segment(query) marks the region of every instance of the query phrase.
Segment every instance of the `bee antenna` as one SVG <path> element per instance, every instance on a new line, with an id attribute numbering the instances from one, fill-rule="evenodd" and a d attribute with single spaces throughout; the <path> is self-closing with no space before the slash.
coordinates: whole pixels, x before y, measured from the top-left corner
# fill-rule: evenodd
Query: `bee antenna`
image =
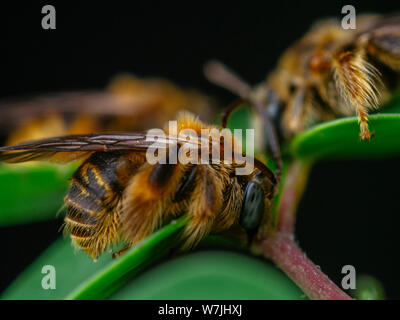
<path id="1" fill-rule="evenodd" d="M 251 94 L 252 89 L 251 89 L 250 85 L 240 78 L 232 71 L 226 66 L 220 62 L 216 60 L 211 60 L 205 64 L 204 69 L 204 73 L 207 79 L 211 82 L 228 90 L 242 98 L 247 99 Z"/>
<path id="2" fill-rule="evenodd" d="M 276 164 L 276 175 L 278 183 L 279 184 L 281 177 L 282 162 L 278 136 L 277 136 L 275 128 L 272 121 L 266 111 L 266 109 L 262 102 L 255 98 L 252 94 L 253 91 L 251 86 L 226 66 L 217 60 L 212 60 L 204 65 L 204 73 L 206 77 L 210 82 L 226 89 L 237 95 L 242 99 L 249 102 L 254 107 L 261 117 L 263 119 L 265 132 L 268 139 L 268 144 L 275 162 Z M 236 104 L 224 113 L 222 122 L 226 124 L 227 119 L 234 109 L 241 104 Z"/>

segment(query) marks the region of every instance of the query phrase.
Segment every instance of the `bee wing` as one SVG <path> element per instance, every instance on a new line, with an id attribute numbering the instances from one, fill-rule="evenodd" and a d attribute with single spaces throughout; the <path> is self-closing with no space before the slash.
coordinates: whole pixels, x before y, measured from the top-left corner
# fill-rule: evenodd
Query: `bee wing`
<path id="1" fill-rule="evenodd" d="M 63 163 L 74 161 L 84 158 L 94 152 L 109 152 L 116 151 L 139 152 L 146 152 L 149 148 L 166 149 L 173 144 L 188 143 L 199 146 L 201 142 L 193 141 L 186 141 L 174 136 L 161 136 L 144 133 L 106 133 L 104 134 L 72 135 L 42 139 L 41 140 L 31 141 L 15 145 L 0 147 L 0 161 L 11 163 L 23 162 L 35 160 L 46 160 Z"/>
<path id="2" fill-rule="evenodd" d="M 63 92 L 44 95 L 22 100 L 4 100 L 0 101 L 0 130 L 6 132 L 14 127 L 23 120 L 29 117 L 36 117 L 44 115 L 50 112 L 56 112 L 66 115 L 87 114 L 101 116 L 111 116 L 140 115 L 141 110 L 146 110 L 144 103 L 139 101 L 133 97 L 102 91 L 89 91 Z"/>
<path id="3" fill-rule="evenodd" d="M 167 149 L 173 145 L 180 145 L 184 144 L 196 148 L 209 147 L 211 142 L 207 139 L 190 139 L 189 141 L 178 136 L 163 135 L 157 135 L 145 133 L 106 133 L 102 134 L 71 135 L 49 138 L 33 141 L 26 142 L 15 145 L 0 147 L 0 162 L 15 163 L 39 160 L 45 160 L 58 163 L 66 163 L 78 160 L 85 159 L 94 152 L 113 152 L 117 151 L 136 152 L 146 152 L 149 148 L 162 149 Z M 264 164 L 255 158 L 252 158 L 254 162 L 255 167 L 263 173 L 271 182 L 273 186 L 277 186 L 277 181 L 273 172 Z M 251 158 L 246 157 L 246 162 Z"/>

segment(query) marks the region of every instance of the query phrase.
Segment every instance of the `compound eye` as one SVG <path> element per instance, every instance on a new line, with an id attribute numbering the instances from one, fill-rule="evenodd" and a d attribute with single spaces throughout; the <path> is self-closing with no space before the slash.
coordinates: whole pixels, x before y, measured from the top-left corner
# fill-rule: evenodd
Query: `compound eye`
<path id="1" fill-rule="evenodd" d="M 239 222 L 242 227 L 248 231 L 254 230 L 258 228 L 261 222 L 264 212 L 265 207 L 264 198 L 265 197 L 264 192 L 261 186 L 258 182 L 252 181 L 247 184 L 245 194 L 240 217 Z"/>

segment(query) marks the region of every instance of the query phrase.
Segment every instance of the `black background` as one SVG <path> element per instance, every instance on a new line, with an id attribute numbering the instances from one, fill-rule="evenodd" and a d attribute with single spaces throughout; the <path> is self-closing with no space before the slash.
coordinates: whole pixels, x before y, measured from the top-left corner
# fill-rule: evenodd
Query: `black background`
<path id="1" fill-rule="evenodd" d="M 195 87 L 227 103 L 234 98 L 230 94 L 209 84 L 202 75 L 202 65 L 211 58 L 218 58 L 236 70 L 252 84 L 261 81 L 272 68 L 282 51 L 305 32 L 314 20 L 330 16 L 340 17 L 342 5 L 353 4 L 358 12 L 394 12 L 400 9 L 395 1 L 365 1 L 361 3 L 336 1 L 302 2 L 277 0 L 248 3 L 227 2 L 226 5 L 201 2 L 182 5 L 132 1 L 128 4 L 114 1 L 101 5 L 97 2 L 42 2 L 7 5 L 1 4 L 0 43 L 1 78 L 0 97 L 19 96 L 70 89 L 103 88 L 111 77 L 119 72 L 129 72 L 142 76 L 162 76 L 186 87 Z M 398 159 L 383 159 L 374 161 L 354 161 L 326 162 L 316 165 L 312 171 L 308 187 L 298 212 L 297 237 L 300 245 L 314 262 L 335 281 L 340 284 L 342 266 L 348 264 L 354 265 L 358 273 L 369 273 L 382 281 L 389 298 L 400 298 L 400 267 L 398 230 L 400 226 L 400 203 Z M 0 292 L 57 237 L 61 220 L 0 229 L 1 256 L 0 261 Z M 44 4 L 53 4 L 57 12 L 57 30 L 43 30 L 41 26 L 41 9 Z"/>

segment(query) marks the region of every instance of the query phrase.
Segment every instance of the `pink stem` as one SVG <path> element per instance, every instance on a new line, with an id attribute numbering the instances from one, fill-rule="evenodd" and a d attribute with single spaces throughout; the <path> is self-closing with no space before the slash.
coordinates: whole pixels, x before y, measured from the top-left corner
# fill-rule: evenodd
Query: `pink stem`
<path id="1" fill-rule="evenodd" d="M 277 232 L 272 237 L 268 238 L 260 243 L 260 249 L 265 254 L 280 268 L 297 284 L 310 299 L 329 300 L 350 300 L 351 298 L 338 287 L 309 259 L 306 256 L 297 245 L 294 240 L 293 235 L 287 233 Z"/>
<path id="2" fill-rule="evenodd" d="M 294 161 L 290 166 L 286 175 L 278 210 L 278 222 L 275 230 L 264 237 L 258 239 L 255 243 L 253 249 L 270 259 L 288 275 L 304 292 L 311 299 L 320 299 L 345 300 L 352 299 L 330 280 L 305 254 L 298 246 L 294 240 L 294 234 L 297 206 L 305 188 L 311 164 L 310 162 Z"/>
<path id="3" fill-rule="evenodd" d="M 294 233 L 295 222 L 296 218 L 296 212 L 298 205 L 298 203 L 302 195 L 306 185 L 309 172 L 311 165 L 309 162 L 295 161 L 290 166 L 287 173 L 285 178 L 284 187 L 280 201 L 278 215 L 278 224 L 277 229 L 280 231 L 290 233 Z"/>

